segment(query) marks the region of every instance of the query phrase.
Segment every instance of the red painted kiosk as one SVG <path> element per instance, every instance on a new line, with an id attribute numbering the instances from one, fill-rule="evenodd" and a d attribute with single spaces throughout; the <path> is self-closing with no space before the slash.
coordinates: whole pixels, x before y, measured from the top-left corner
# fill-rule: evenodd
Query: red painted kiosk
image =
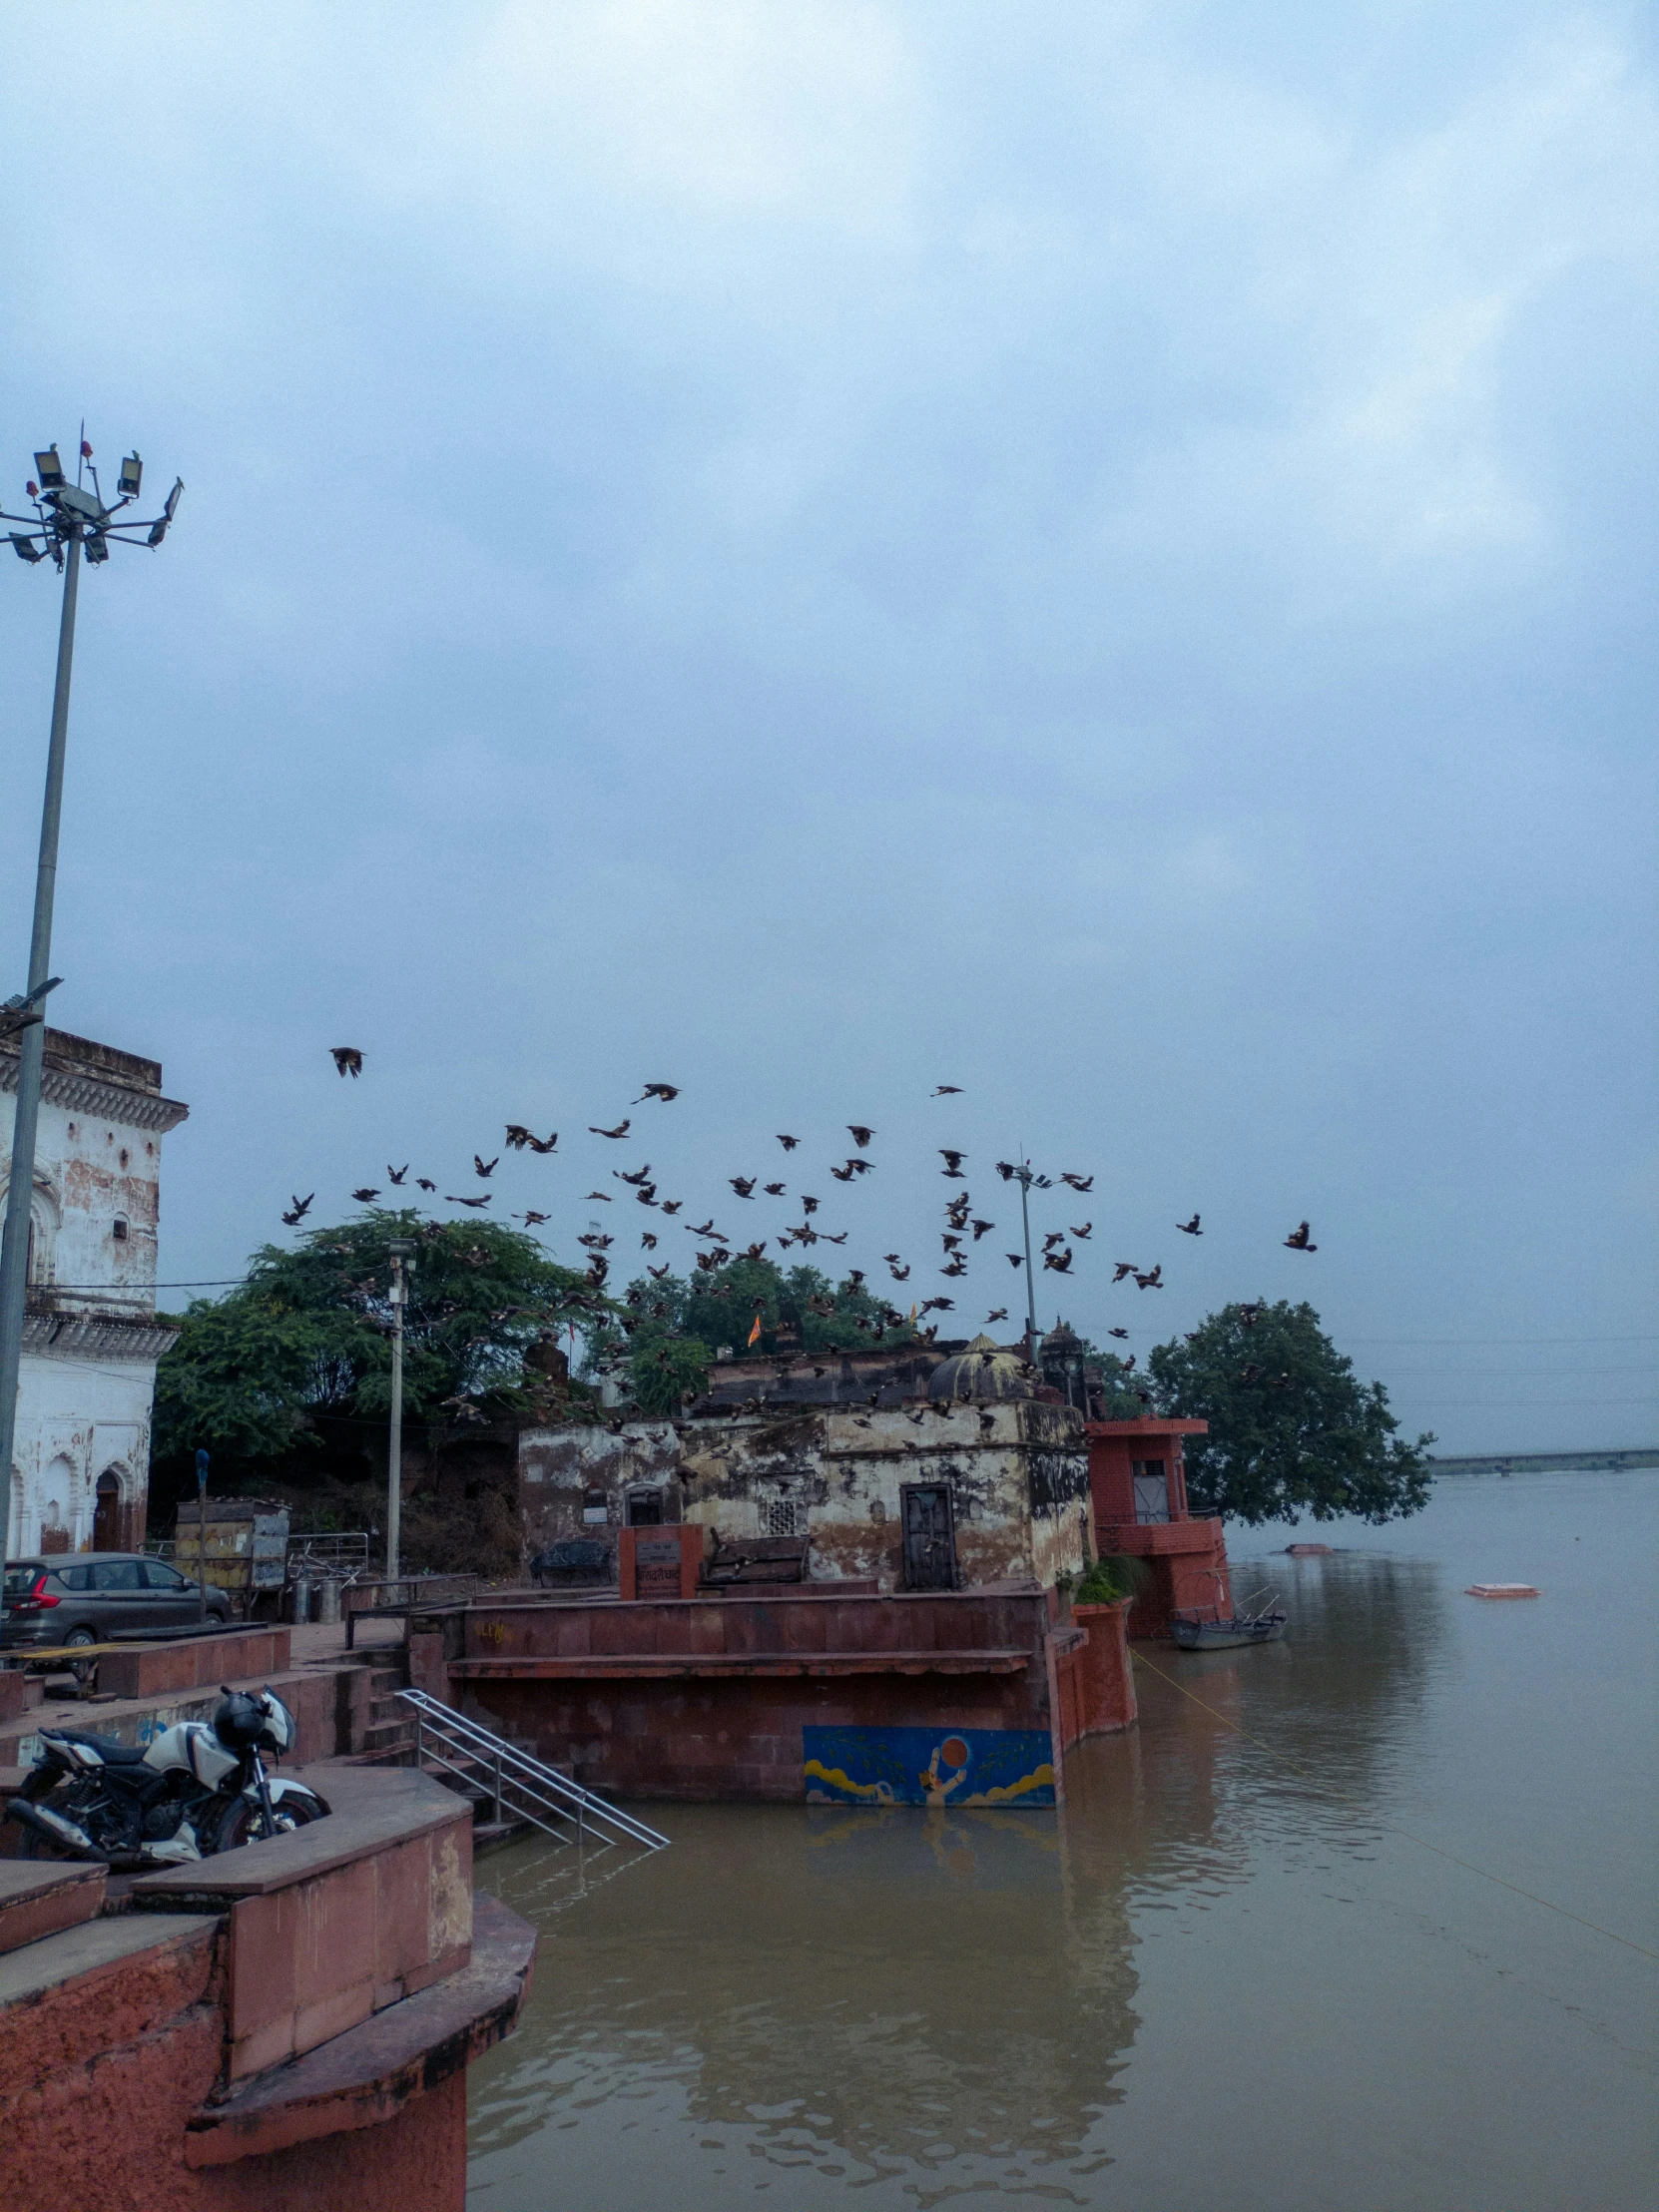
<path id="1" fill-rule="evenodd" d="M 1127 1623 L 1131 1637 L 1169 1638 L 1171 1612 L 1193 1610 L 1210 1619 L 1232 1614 L 1232 1602 L 1222 1520 L 1218 1517 L 1192 1517 L 1188 1504 L 1183 1455 L 1185 1435 L 1207 1433 L 1208 1423 L 1200 1419 L 1150 1418 L 1086 1423 L 1096 1544 L 1101 1554 L 1120 1553 L 1141 1557 L 1150 1571 L 1150 1583 L 1136 1598 Z"/>

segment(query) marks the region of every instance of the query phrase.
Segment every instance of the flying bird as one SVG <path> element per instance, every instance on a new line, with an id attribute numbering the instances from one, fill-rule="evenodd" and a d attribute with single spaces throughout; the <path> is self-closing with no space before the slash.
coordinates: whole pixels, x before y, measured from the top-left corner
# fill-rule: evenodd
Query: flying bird
<path id="1" fill-rule="evenodd" d="M 555 1150 L 558 1139 L 558 1133 L 554 1132 L 545 1140 L 541 1140 L 532 1135 L 528 1138 L 529 1149 L 540 1155 L 547 1155 Z"/>
<path id="2" fill-rule="evenodd" d="M 391 1185 L 403 1185 L 407 1174 L 409 1163 L 405 1163 L 402 1169 L 394 1169 L 388 1164 L 387 1169 L 388 1179 Z"/>
<path id="3" fill-rule="evenodd" d="M 763 1186 L 765 1193 L 771 1196 L 779 1196 L 784 1195 L 787 1186 L 782 1182 L 774 1182 Z"/>
<path id="4" fill-rule="evenodd" d="M 779 1133 L 777 1140 L 787 1153 L 797 1148 L 801 1140 L 793 1135 Z"/>
<path id="5" fill-rule="evenodd" d="M 893 1280 L 901 1282 L 908 1280 L 911 1270 L 909 1265 L 900 1266 L 896 1265 L 890 1265 L 890 1273 Z"/>
<path id="6" fill-rule="evenodd" d="M 1043 1264 L 1045 1268 L 1058 1272 L 1069 1272 L 1072 1264 L 1073 1254 L 1069 1247 L 1062 1253 L 1045 1252 Z"/>
<path id="7" fill-rule="evenodd" d="M 1239 1380 L 1248 1384 L 1256 1382 L 1261 1377 L 1264 1371 L 1258 1363 L 1249 1363 L 1240 1372 Z"/>
<path id="8" fill-rule="evenodd" d="M 1007 1254 L 1006 1256 L 1012 1266 L 1017 1269 L 1024 1265 L 1023 1257 L 1018 1254 Z"/>
<path id="9" fill-rule="evenodd" d="M 667 1278 L 671 1271 L 670 1265 L 666 1263 L 657 1267 L 649 1266 L 647 1271 L 653 1280 L 661 1281 Z"/>
<path id="10" fill-rule="evenodd" d="M 810 1216 L 821 1208 L 821 1202 L 818 1198 L 810 1196 L 804 1196 L 802 1202 L 805 1215 Z"/>
<path id="11" fill-rule="evenodd" d="M 1008 1318 L 1008 1310 L 1004 1308 L 995 1310 L 986 1316 L 987 1325 L 1004 1320 Z"/>
<path id="12" fill-rule="evenodd" d="M 507 1124 L 504 1131 L 504 1142 L 509 1149 L 524 1149 L 530 1143 L 530 1131 L 523 1125 Z"/>
<path id="13" fill-rule="evenodd" d="M 429 1193 L 435 1193 L 436 1187 L 435 1182 L 430 1179 L 422 1177 L 416 1179 L 417 1187 Z"/>
<path id="14" fill-rule="evenodd" d="M 1069 1234 L 1081 1241 L 1088 1241 L 1092 1232 L 1092 1221 L 1080 1227 L 1073 1226 L 1069 1230 Z"/>
<path id="15" fill-rule="evenodd" d="M 1115 1266 L 1115 1271 L 1111 1281 L 1114 1285 L 1133 1275 L 1138 1275 L 1138 1264 L 1118 1262 Z"/>
<path id="16" fill-rule="evenodd" d="M 700 1227 L 685 1225 L 689 1233 L 701 1238 L 719 1238 L 721 1234 L 714 1226 L 711 1217 L 710 1221 Z"/>
<path id="17" fill-rule="evenodd" d="M 631 1125 L 626 1117 L 621 1123 L 614 1128 L 608 1129 L 600 1128 L 595 1125 L 589 1125 L 589 1133 L 599 1134 L 603 1137 L 614 1140 L 625 1138 Z"/>
<path id="18" fill-rule="evenodd" d="M 610 1234 L 588 1233 L 579 1237 L 577 1241 L 583 1246 L 594 1251 L 608 1249 L 615 1240 Z"/>
<path id="19" fill-rule="evenodd" d="M 733 1177 L 729 1179 L 730 1186 L 741 1199 L 751 1200 L 757 1183 L 755 1178 Z"/>
<path id="20" fill-rule="evenodd" d="M 1261 1304 L 1241 1305 L 1238 1309 L 1239 1318 L 1243 1326 L 1249 1328 L 1254 1326 L 1262 1310 Z"/>
<path id="21" fill-rule="evenodd" d="M 867 1148 L 874 1133 L 871 1128 L 861 1125 L 845 1125 L 854 1139 L 855 1145 L 860 1149 Z"/>
<path id="22" fill-rule="evenodd" d="M 946 1166 L 942 1173 L 949 1179 L 961 1179 L 960 1162 L 966 1155 L 961 1152 L 939 1147 L 941 1157 L 945 1160 Z"/>
<path id="23" fill-rule="evenodd" d="M 348 1075 L 355 1078 L 360 1076 L 363 1058 L 361 1050 L 350 1046 L 329 1048 L 337 1070 L 342 1078 Z"/>
<path id="24" fill-rule="evenodd" d="M 1311 1240 L 1309 1222 L 1304 1220 L 1295 1231 L 1283 1241 L 1287 1248 L 1309 1253 L 1317 1252 L 1318 1248 Z"/>
<path id="25" fill-rule="evenodd" d="M 1175 1225 L 1180 1232 L 1195 1236 L 1201 1236 L 1203 1232 L 1200 1225 L 1201 1219 L 1200 1214 L 1195 1212 L 1190 1221 Z"/>
<path id="26" fill-rule="evenodd" d="M 292 1195 L 291 1200 L 292 1212 L 283 1214 L 282 1219 L 290 1226 L 297 1224 L 309 1210 L 315 1196 L 314 1192 L 301 1199 L 296 1195 Z"/>
<path id="27" fill-rule="evenodd" d="M 351 1194 L 352 1198 L 361 1204 L 367 1204 L 379 1195 L 376 1188 L 364 1187 L 354 1190 Z"/>
<path id="28" fill-rule="evenodd" d="M 612 1203 L 611 1195 L 594 1190 L 585 1195 L 585 1200 L 607 1203 Z"/>
<path id="29" fill-rule="evenodd" d="M 997 1161 L 995 1165 L 996 1171 L 1002 1179 L 1006 1181 L 1014 1178 L 1017 1172 L 1015 1165 L 1004 1161 Z"/>
<path id="30" fill-rule="evenodd" d="M 1046 1235 L 1043 1241 L 1044 1252 L 1051 1250 L 1064 1242 L 1064 1235 L 1060 1231 Z"/>
<path id="31" fill-rule="evenodd" d="M 1113 1328 L 1107 1332 L 1111 1337 L 1122 1340 L 1126 1340 L 1129 1334 L 1128 1330 L 1121 1328 Z"/>
<path id="32" fill-rule="evenodd" d="M 491 1201 L 491 1194 L 475 1197 L 458 1197 L 451 1194 L 445 1194 L 445 1203 L 456 1203 L 475 1209 L 487 1206 Z"/>
<path id="33" fill-rule="evenodd" d="M 678 1087 L 663 1083 L 647 1083 L 643 1089 L 641 1098 L 631 1103 L 639 1104 L 653 1098 L 665 1103 L 670 1102 L 680 1095 Z"/>
<path id="34" fill-rule="evenodd" d="M 1138 1288 L 1144 1290 L 1148 1288 L 1163 1288 L 1161 1262 L 1148 1272 L 1136 1274 L 1135 1278 Z"/>
<path id="35" fill-rule="evenodd" d="M 659 1240 L 655 1233 L 647 1232 L 642 1234 L 641 1245 L 643 1249 L 652 1250 L 658 1248 Z"/>
<path id="36" fill-rule="evenodd" d="M 475 1173 L 479 1178 L 486 1179 L 492 1174 L 499 1161 L 499 1155 L 494 1158 L 487 1164 L 482 1161 L 481 1156 L 475 1153 L 474 1158 Z"/>
<path id="37" fill-rule="evenodd" d="M 684 1205 L 684 1201 L 663 1201 L 660 1208 L 667 1216 L 672 1217 L 680 1211 Z"/>
<path id="38" fill-rule="evenodd" d="M 1060 1180 L 1078 1193 L 1085 1194 L 1091 1191 L 1094 1179 L 1093 1175 L 1083 1178 L 1068 1172 L 1062 1172 Z"/>
<path id="39" fill-rule="evenodd" d="M 838 1246 L 844 1245 L 847 1240 L 848 1232 L 844 1231 L 835 1235 L 824 1234 L 822 1240 Z"/>
<path id="40" fill-rule="evenodd" d="M 843 1167 L 831 1167 L 830 1171 L 832 1177 L 844 1183 L 849 1183 L 853 1176 L 855 1163 L 850 1161 Z"/>
<path id="41" fill-rule="evenodd" d="M 959 1254 L 954 1254 L 951 1259 L 951 1263 L 940 1270 L 941 1275 L 954 1278 L 966 1275 L 967 1269 L 965 1257 Z"/>
<path id="42" fill-rule="evenodd" d="M 1136 1368 L 1138 1356 L 1132 1353 L 1127 1359 L 1120 1362 L 1122 1373 L 1132 1373 Z"/>
<path id="43" fill-rule="evenodd" d="M 983 1220 L 976 1217 L 970 1222 L 975 1243 L 996 1226 L 993 1222 Z"/>
<path id="44" fill-rule="evenodd" d="M 549 1215 L 534 1211 L 527 1211 L 522 1218 L 525 1226 L 528 1227 L 543 1224 L 549 1220 Z"/>
<path id="45" fill-rule="evenodd" d="M 635 1187 L 643 1186 L 649 1179 L 651 1173 L 650 1164 L 646 1163 L 640 1170 L 630 1172 L 612 1171 L 615 1178 Z"/>
<path id="46" fill-rule="evenodd" d="M 931 1095 L 935 1097 L 947 1095 L 960 1095 L 961 1086 L 943 1084 L 935 1087 Z"/>

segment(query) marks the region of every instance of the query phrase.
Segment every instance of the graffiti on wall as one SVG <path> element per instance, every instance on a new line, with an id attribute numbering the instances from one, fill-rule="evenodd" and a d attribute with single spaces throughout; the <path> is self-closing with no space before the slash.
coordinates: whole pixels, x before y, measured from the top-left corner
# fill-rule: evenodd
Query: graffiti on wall
<path id="1" fill-rule="evenodd" d="M 900 1727 L 892 1728 L 806 1726 L 803 1731 L 806 1792 L 809 1803 L 938 1806 L 1055 1805 L 1055 1781 L 1050 1737 L 1046 1731 Z"/>

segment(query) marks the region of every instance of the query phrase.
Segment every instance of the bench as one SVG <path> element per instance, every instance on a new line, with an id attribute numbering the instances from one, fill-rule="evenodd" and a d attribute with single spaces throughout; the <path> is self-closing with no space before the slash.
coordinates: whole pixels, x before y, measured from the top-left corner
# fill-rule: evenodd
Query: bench
<path id="1" fill-rule="evenodd" d="M 810 1537 L 801 1535 L 718 1540 L 704 1563 L 700 1580 L 703 1587 L 733 1587 L 753 1583 L 802 1583 L 808 1580 Z"/>
<path id="2" fill-rule="evenodd" d="M 538 1588 L 579 1586 L 615 1581 L 612 1548 L 605 1539 L 577 1538 L 556 1542 L 548 1546 L 531 1561 L 530 1571 L 533 1584 Z"/>

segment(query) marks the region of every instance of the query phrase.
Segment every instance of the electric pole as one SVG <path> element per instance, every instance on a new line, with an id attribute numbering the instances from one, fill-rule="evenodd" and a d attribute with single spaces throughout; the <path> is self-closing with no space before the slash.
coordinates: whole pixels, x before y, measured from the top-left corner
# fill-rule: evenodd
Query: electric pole
<path id="1" fill-rule="evenodd" d="M 1028 1160 L 1022 1160 L 1011 1169 L 1011 1178 L 1018 1182 L 1021 1190 L 1023 1240 L 1028 1308 L 1028 1340 L 1032 1365 L 1037 1366 L 1038 1331 L 1035 1310 L 1034 1277 L 1029 1217 L 1029 1194 L 1032 1188 L 1047 1189 L 1052 1188 L 1052 1179 L 1034 1172 Z"/>
<path id="2" fill-rule="evenodd" d="M 388 1449 L 388 1480 L 386 1536 L 386 1580 L 397 1581 L 400 1570 L 401 1440 L 402 1410 L 402 1364 L 406 1281 L 405 1268 L 413 1272 L 414 1241 L 400 1238 L 389 1242 L 391 1277 L 392 1340 Z"/>
<path id="3" fill-rule="evenodd" d="M 8 534 L 17 557 L 32 566 L 50 557 L 64 578 L 32 930 L 27 991 L 0 1004 L 0 1034 L 20 1034 L 17 1093 L 3 1234 L 0 1238 L 0 1480 L 4 1485 L 5 1509 L 0 1512 L 0 1592 L 9 1534 L 17 1398 L 25 1321 L 34 1169 L 45 1050 L 44 999 L 58 981 L 49 972 L 77 601 L 82 556 L 93 567 L 108 562 L 111 544 L 142 542 L 157 548 L 163 542 L 184 486 L 177 480 L 161 514 L 147 522 L 119 520 L 142 489 L 142 461 L 135 451 L 122 462 L 115 506 L 103 504 L 91 447 L 82 436 L 75 483 L 71 486 L 55 445 L 35 454 L 36 477 L 26 484 L 33 515 L 15 515 L 0 508 L 0 520 L 24 524 Z"/>

